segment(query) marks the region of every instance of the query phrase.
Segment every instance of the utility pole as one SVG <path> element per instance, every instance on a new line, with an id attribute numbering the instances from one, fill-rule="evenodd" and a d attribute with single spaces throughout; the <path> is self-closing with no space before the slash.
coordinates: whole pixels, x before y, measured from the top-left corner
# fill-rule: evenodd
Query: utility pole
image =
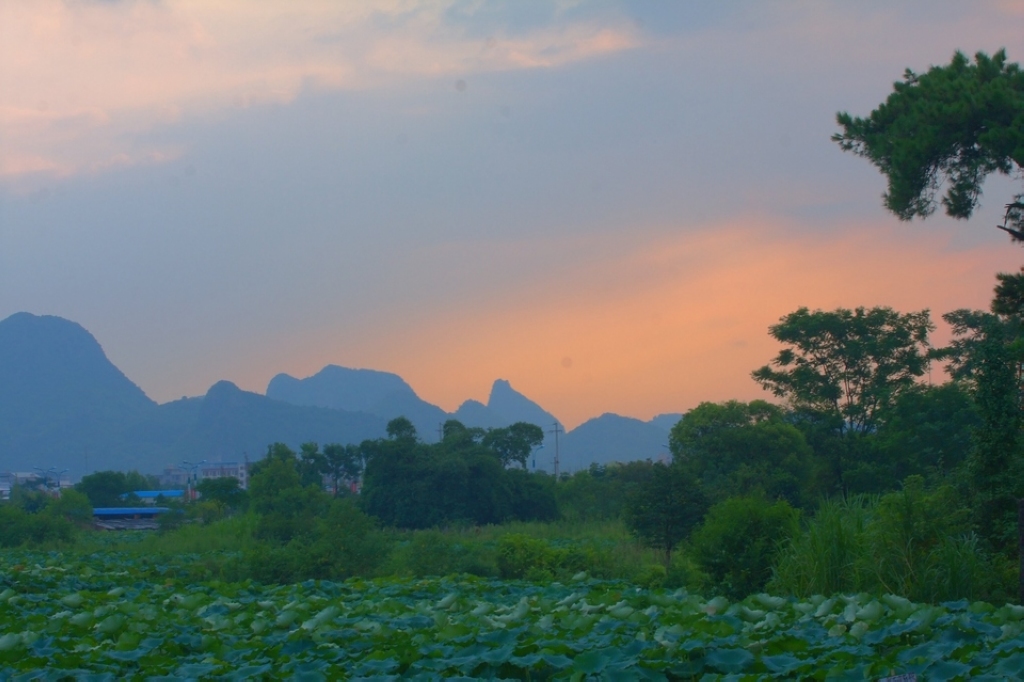
<path id="1" fill-rule="evenodd" d="M 439 422 L 438 427 L 438 441 L 439 443 L 443 441 L 444 437 L 444 424 Z"/>
<path id="2" fill-rule="evenodd" d="M 559 444 L 560 424 L 556 421 L 553 425 L 553 430 L 548 432 L 554 434 L 555 438 L 554 472 L 555 481 L 557 484 L 559 477 Z"/>

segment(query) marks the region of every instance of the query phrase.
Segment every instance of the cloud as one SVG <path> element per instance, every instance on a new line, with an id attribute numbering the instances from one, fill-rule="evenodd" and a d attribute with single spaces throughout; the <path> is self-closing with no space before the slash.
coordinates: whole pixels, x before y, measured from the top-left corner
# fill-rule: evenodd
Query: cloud
<path id="1" fill-rule="evenodd" d="M 5 143 L 0 178 L 39 173 L 60 175 L 103 168 L 113 163 L 147 162 L 171 153 L 146 138 L 157 127 L 196 117 L 213 116 L 255 105 L 290 102 L 306 89 L 367 89 L 397 86 L 411 77 L 464 76 L 478 72 L 557 67 L 634 47 L 639 39 L 631 23 L 604 18 L 572 20 L 556 17 L 549 24 L 519 31 L 495 18 L 485 40 L 472 35 L 445 12 L 453 2 L 304 2 L 272 3 L 187 1 L 100 3 L 44 1 L 29 3 L 2 3 L 0 11 L 0 137 Z"/>

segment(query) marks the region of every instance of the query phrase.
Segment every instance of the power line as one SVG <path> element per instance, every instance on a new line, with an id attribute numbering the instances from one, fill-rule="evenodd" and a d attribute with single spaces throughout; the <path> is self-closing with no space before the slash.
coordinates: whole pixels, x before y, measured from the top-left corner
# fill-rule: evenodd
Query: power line
<path id="1" fill-rule="evenodd" d="M 560 424 L 556 421 L 553 425 L 553 429 L 547 433 L 553 433 L 555 437 L 554 474 L 555 480 L 557 483 L 559 476 L 559 435 L 561 432 Z"/>

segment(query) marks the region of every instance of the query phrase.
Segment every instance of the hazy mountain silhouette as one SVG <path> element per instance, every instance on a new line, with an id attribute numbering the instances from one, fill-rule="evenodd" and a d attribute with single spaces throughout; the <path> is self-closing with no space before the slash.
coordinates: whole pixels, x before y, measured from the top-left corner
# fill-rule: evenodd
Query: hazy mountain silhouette
<path id="1" fill-rule="evenodd" d="M 543 409 L 536 403 L 513 389 L 507 380 L 498 379 L 493 383 L 487 406 L 489 410 L 505 419 L 508 424 L 523 422 L 535 424 L 547 431 L 558 421 L 551 413 Z"/>
<path id="2" fill-rule="evenodd" d="M 437 427 L 449 417 L 441 408 L 420 399 L 411 386 L 396 374 L 366 369 L 351 369 L 329 364 L 316 374 L 305 379 L 297 379 L 286 374 L 278 374 L 268 383 L 266 397 L 298 405 L 312 406 L 372 414 L 388 421 L 396 417 L 405 416 L 414 424 L 421 438 L 428 441 L 436 439 Z"/>
<path id="3" fill-rule="evenodd" d="M 469 399 L 452 415 L 421 399 L 401 377 L 391 373 L 329 366 L 306 380 L 279 374 L 269 383 L 266 396 L 244 391 L 228 381 L 217 382 L 205 395 L 158 405 L 108 360 L 96 339 L 78 324 L 56 317 L 18 313 L 0 322 L 0 470 L 67 469 L 74 479 L 95 470 L 110 469 L 156 473 L 181 461 L 259 459 L 271 443 L 279 441 L 296 448 L 304 441 L 354 443 L 384 436 L 387 421 L 399 415 L 411 419 L 424 440 L 436 441 L 438 424 L 452 417 L 471 427 L 494 428 L 522 421 L 539 425 L 546 433 L 545 449 L 536 454 L 537 467 L 550 470 L 554 454 L 553 415 L 500 379 L 494 382 L 487 404 Z M 585 468 L 592 462 L 625 461 L 659 456 L 678 415 L 662 415 L 647 423 L 607 413 L 560 437 L 560 452 L 563 471 Z"/>
<path id="4" fill-rule="evenodd" d="M 658 415 L 653 418 L 647 423 L 658 427 L 668 432 L 676 425 L 683 416 L 683 413 L 668 413 Z"/>
<path id="5" fill-rule="evenodd" d="M 562 437 L 560 444 L 560 469 L 569 472 L 587 468 L 593 463 L 605 464 L 617 461 L 622 462 L 649 459 L 657 461 L 660 457 L 668 457 L 668 431 L 656 424 L 614 414 L 607 413 L 582 424 Z"/>
<path id="6" fill-rule="evenodd" d="M 32 467 L 81 469 L 87 457 L 91 466 L 114 466 L 130 447 L 127 432 L 132 423 L 156 410 L 158 406 L 108 360 L 96 339 L 80 325 L 58 317 L 18 313 L 0 321 L 0 468 L 28 470 Z"/>
<path id="7" fill-rule="evenodd" d="M 241 390 L 231 382 L 221 381 L 213 385 L 202 400 L 197 415 L 184 439 L 194 457 L 215 460 L 239 459 L 245 453 L 252 459 L 259 459 L 264 455 L 270 442 L 283 442 L 293 446 L 310 441 L 320 443 L 359 443 L 364 440 L 383 437 L 386 433 L 386 420 L 371 414 L 327 408 L 294 405 L 258 394 Z"/>
<path id="8" fill-rule="evenodd" d="M 486 405 L 474 399 L 470 399 L 463 402 L 457 410 L 450 417 L 470 427 L 487 428 L 500 428 L 512 424 L 509 420 L 493 411 Z"/>
<path id="9" fill-rule="evenodd" d="M 216 383 L 203 398 L 187 398 L 158 406 L 108 360 L 96 339 L 78 324 L 56 317 L 18 313 L 0 322 L 0 470 L 68 469 L 73 478 L 102 469 L 137 470 L 152 474 L 186 460 L 232 460 L 261 457 L 270 443 L 280 441 L 295 447 L 306 441 L 356 443 L 385 435 L 386 420 L 371 414 L 315 407 L 298 406 L 241 390 L 229 382 Z"/>

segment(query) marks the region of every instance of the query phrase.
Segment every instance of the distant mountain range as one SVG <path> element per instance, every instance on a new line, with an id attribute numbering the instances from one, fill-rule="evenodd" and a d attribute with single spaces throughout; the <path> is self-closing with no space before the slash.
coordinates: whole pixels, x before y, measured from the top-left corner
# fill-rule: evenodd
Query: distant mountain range
<path id="1" fill-rule="evenodd" d="M 597 463 L 659 458 L 667 454 L 668 432 L 681 415 L 661 415 L 647 422 L 606 413 L 566 433 L 553 415 L 500 379 L 494 382 L 487 404 L 468 399 L 452 415 L 420 398 L 404 379 L 392 373 L 330 365 L 311 377 L 300 379 L 282 373 L 271 379 L 265 395 L 244 391 L 228 381 L 216 382 L 204 396 L 157 404 L 108 360 L 96 339 L 80 325 L 62 318 L 19 313 L 0 321 L 0 470 L 65 469 L 74 479 L 96 470 L 113 469 L 156 473 L 185 461 L 232 461 L 261 458 L 269 443 L 281 441 L 295 447 L 306 441 L 352 443 L 384 436 L 387 422 L 398 415 L 408 417 L 424 440 L 436 442 L 439 426 L 451 417 L 473 427 L 502 427 L 522 420 L 542 427 L 547 435 L 544 447 L 535 453 L 531 466 L 551 471 L 556 448 L 555 431 L 559 431 L 557 449 L 562 471 L 573 471 Z"/>

